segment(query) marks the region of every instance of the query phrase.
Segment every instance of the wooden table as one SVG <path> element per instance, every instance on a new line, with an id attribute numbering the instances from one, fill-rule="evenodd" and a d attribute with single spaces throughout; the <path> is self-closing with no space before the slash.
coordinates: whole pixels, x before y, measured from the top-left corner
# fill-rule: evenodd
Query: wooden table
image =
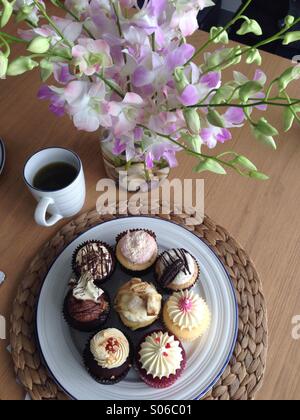
<path id="1" fill-rule="evenodd" d="M 267 300 L 269 316 L 270 342 L 267 372 L 264 385 L 259 395 L 261 399 L 300 399 L 300 341 L 292 341 L 292 317 L 300 313 L 300 241 L 299 237 L 300 227 L 300 128 L 296 125 L 289 133 L 281 135 L 277 153 L 257 144 L 247 127 L 235 131 L 230 147 L 250 157 L 260 169 L 271 176 L 271 180 L 265 183 L 244 179 L 233 173 L 225 177 L 209 174 L 205 175 L 206 212 L 217 222 L 227 228 L 236 239 L 243 244 L 255 263 L 262 279 Z M 11 307 L 17 288 L 28 265 L 43 243 L 52 237 L 64 222 L 50 229 L 41 228 L 33 222 L 34 201 L 23 184 L 22 171 L 25 159 L 38 149 L 46 146 L 59 145 L 71 148 L 79 154 L 84 164 L 87 183 L 87 199 L 84 211 L 94 208 L 98 197 L 96 182 L 105 175 L 100 153 L 97 135 L 77 132 L 67 118 L 58 119 L 47 110 L 48 104 L 37 100 L 36 95 L 40 84 L 38 74 L 34 72 L 21 77 L 0 82 L 0 135 L 5 141 L 7 152 L 7 160 L 4 172 L 0 178 L 0 267 L 7 275 L 7 280 L 0 290 L 0 314 L 9 319 Z M 6 349 L 10 341 L 0 341 L 0 399 L 24 399 L 24 392 L 16 382 L 10 357 Z M 264 54 L 264 69 L 270 78 L 274 78 L 291 63 L 272 55 Z M 179 167 L 172 172 L 172 177 L 193 178 L 191 157 L 181 156 Z M 281 128 L 281 110 L 276 108 L 269 112 L 271 121 Z M 192 41 L 198 46 L 208 35 L 199 32 Z M 240 69 L 249 77 L 253 77 L 253 69 L 243 64 Z M 294 88 L 294 96 L 300 97 L 299 81 Z"/>

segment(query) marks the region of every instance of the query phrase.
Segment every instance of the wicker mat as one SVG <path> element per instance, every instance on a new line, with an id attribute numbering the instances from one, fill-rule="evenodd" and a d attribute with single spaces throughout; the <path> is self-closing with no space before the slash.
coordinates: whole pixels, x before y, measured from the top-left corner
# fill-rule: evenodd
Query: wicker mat
<path id="1" fill-rule="evenodd" d="M 225 265 L 231 277 L 235 287 L 239 306 L 239 330 L 238 341 L 231 361 L 220 380 L 204 399 L 217 400 L 252 400 L 262 384 L 266 364 L 267 346 L 267 321 L 265 301 L 260 280 L 251 261 L 245 252 L 225 230 L 206 217 L 203 224 L 190 227 L 196 234 L 212 247 Z M 96 224 L 114 218 L 114 216 L 100 216 L 96 211 L 92 211 L 69 223 L 60 230 L 53 239 L 48 242 L 34 259 L 31 264 L 28 271 L 19 287 L 13 307 L 11 319 L 11 336 L 12 354 L 16 373 L 20 381 L 33 400 L 61 400 L 67 398 L 53 381 L 42 364 L 37 349 L 34 333 L 34 320 L 36 299 L 43 279 L 54 258 L 62 251 L 65 246 L 79 234 Z M 183 214 L 179 215 L 169 214 L 161 217 L 185 226 L 185 221 L 191 215 Z"/>

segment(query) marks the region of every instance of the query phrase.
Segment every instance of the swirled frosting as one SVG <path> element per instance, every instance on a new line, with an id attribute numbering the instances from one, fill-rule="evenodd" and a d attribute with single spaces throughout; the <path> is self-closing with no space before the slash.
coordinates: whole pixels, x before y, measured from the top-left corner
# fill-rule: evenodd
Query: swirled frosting
<path id="1" fill-rule="evenodd" d="M 174 336 L 161 332 L 155 332 L 147 336 L 145 340 L 142 344 L 139 352 L 141 367 L 146 370 L 147 374 L 160 379 L 164 377 L 168 378 L 172 375 L 176 374 L 176 370 L 180 369 L 182 360 L 183 360 L 182 349 L 178 340 L 176 340 Z"/>
<path id="2" fill-rule="evenodd" d="M 86 272 L 79 280 L 79 281 L 75 286 L 73 289 L 73 297 L 77 299 L 77 300 L 86 301 L 92 301 L 96 303 L 97 303 L 104 292 L 103 290 L 99 288 L 94 284 L 94 280 L 92 275 L 90 272 Z"/>
<path id="3" fill-rule="evenodd" d="M 173 323 L 178 326 L 181 330 L 186 329 L 190 331 L 194 328 L 204 323 L 209 324 L 210 320 L 210 312 L 208 307 L 205 301 L 197 294 L 192 291 L 182 291 L 173 294 L 166 303 L 167 307 L 168 314 Z"/>
<path id="4" fill-rule="evenodd" d="M 156 241 L 154 237 L 144 230 L 138 231 L 130 231 L 125 234 L 120 240 L 118 245 L 119 245 L 122 255 L 129 261 L 133 264 L 144 264 L 153 258 L 153 256 L 157 254 L 158 249 Z"/>
<path id="5" fill-rule="evenodd" d="M 123 333 L 117 329 L 113 328 L 109 328 L 100 332 L 91 340 L 90 347 L 91 352 L 96 362 L 103 368 L 110 369 L 117 368 L 123 365 L 129 357 L 130 347 L 127 339 Z"/>

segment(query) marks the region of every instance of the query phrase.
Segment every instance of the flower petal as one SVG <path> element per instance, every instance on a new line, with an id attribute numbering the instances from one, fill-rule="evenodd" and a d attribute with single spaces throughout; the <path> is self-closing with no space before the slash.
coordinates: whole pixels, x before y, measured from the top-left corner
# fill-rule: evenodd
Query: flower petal
<path id="1" fill-rule="evenodd" d="M 181 103 L 185 106 L 191 106 L 196 105 L 199 101 L 199 94 L 195 86 L 191 85 L 188 85 L 184 90 L 180 96 L 179 99 Z"/>

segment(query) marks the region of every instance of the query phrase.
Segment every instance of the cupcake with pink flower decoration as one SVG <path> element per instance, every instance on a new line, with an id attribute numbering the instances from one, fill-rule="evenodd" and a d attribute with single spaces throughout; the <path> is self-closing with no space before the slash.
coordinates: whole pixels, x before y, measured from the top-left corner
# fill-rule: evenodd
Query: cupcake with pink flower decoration
<path id="1" fill-rule="evenodd" d="M 136 229 L 124 232 L 117 237 L 116 256 L 119 262 L 124 269 L 132 274 L 144 272 L 146 271 L 154 265 L 157 259 L 158 253 L 158 247 L 155 234 L 154 232 L 142 229 Z"/>
<path id="2" fill-rule="evenodd" d="M 186 353 L 180 341 L 173 334 L 159 330 L 150 333 L 145 336 L 140 345 L 137 352 L 136 361 L 137 366 L 141 379 L 148 385 L 155 388 L 167 388 L 173 385 L 179 378 L 186 366 Z"/>
<path id="3" fill-rule="evenodd" d="M 167 301 L 164 306 L 163 313 L 163 318 L 166 328 L 180 339 L 184 341 L 192 341 L 203 336 L 209 329 L 211 322 L 211 313 L 207 304 L 199 295 L 190 290 L 183 291 L 174 293 Z"/>

